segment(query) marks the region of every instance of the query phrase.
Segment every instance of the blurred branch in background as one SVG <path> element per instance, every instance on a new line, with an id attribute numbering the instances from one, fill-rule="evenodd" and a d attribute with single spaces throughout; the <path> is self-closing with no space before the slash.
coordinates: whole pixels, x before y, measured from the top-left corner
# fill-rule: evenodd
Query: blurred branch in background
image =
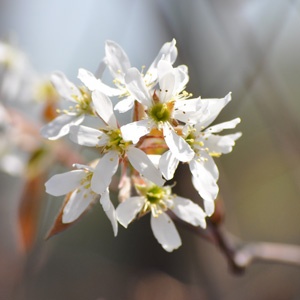
<path id="1" fill-rule="evenodd" d="M 224 229 L 222 224 L 215 224 L 212 220 L 208 220 L 208 228 L 204 230 L 200 228 L 196 228 L 172 215 L 173 219 L 184 228 L 203 238 L 217 247 L 222 252 L 228 263 L 230 270 L 235 274 L 243 274 L 253 263 L 260 262 L 269 262 L 294 265 L 300 267 L 300 246 L 279 243 L 257 242 L 252 242 L 248 243 L 239 239 Z"/>

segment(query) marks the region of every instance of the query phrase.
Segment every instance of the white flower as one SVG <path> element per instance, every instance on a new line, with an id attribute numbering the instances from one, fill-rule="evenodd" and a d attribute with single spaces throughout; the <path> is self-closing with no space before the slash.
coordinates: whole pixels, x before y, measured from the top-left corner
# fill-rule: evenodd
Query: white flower
<path id="1" fill-rule="evenodd" d="M 57 72 L 53 74 L 51 80 L 61 98 L 70 102 L 73 106 L 61 110 L 58 117 L 42 128 L 41 132 L 44 137 L 54 140 L 68 134 L 71 140 L 79 145 L 95 148 L 100 158 L 88 166 L 75 164 L 76 170 L 53 176 L 45 184 L 47 192 L 55 196 L 67 195 L 63 209 L 62 222 L 71 223 L 81 216 L 92 202 L 99 198 L 103 209 L 111 222 L 115 236 L 118 229 L 118 222 L 126 228 L 135 219 L 149 213 L 151 226 L 154 236 L 166 251 L 170 252 L 182 245 L 181 239 L 173 221 L 174 216 L 194 226 L 206 227 L 206 218 L 214 213 L 214 203 L 219 191 L 218 183 L 219 171 L 213 158 L 231 152 L 241 132 L 222 136 L 218 133 L 225 129 L 233 129 L 240 122 L 239 118 L 211 126 L 224 106 L 231 100 L 231 93 L 220 99 L 210 99 L 192 98 L 192 94 L 186 93 L 185 88 L 189 80 L 188 69 L 185 65 L 173 67 L 177 55 L 176 40 L 164 44 L 147 71 L 132 68 L 127 54 L 117 43 L 108 40 L 105 44 L 105 56 L 95 75 L 81 67 L 78 72 L 78 77 L 85 87 L 77 87 L 67 79 L 63 73 Z M 193 185 L 203 200 L 204 210 L 198 205 L 190 200 L 173 194 L 170 186 L 164 186 L 165 180 L 171 180 L 180 162 L 189 164 Z M 119 197 L 119 204 L 116 211 L 110 199 L 110 188 L 116 186 L 112 180 L 120 168 Z M 133 122 L 120 126 L 113 111 L 126 112 L 134 107 Z M 95 128 L 81 124 L 86 116 L 98 116 L 99 127 Z M 112 76 L 114 86 L 107 85 L 100 78 L 106 67 Z M 114 107 L 109 97 L 118 97 L 119 101 Z M 133 184 L 138 194 L 131 197 Z"/>
<path id="2" fill-rule="evenodd" d="M 148 89 L 143 80 L 142 74 L 138 70 L 134 68 L 129 69 L 125 78 L 128 90 L 144 107 L 147 115 L 145 119 L 127 124 L 121 127 L 121 131 L 125 140 L 130 140 L 137 143 L 141 137 L 151 132 L 152 129 L 157 129 L 162 131 L 166 143 L 173 155 L 180 161 L 185 162 L 189 161 L 193 158 L 194 153 L 190 146 L 175 130 L 173 124 L 177 124 L 177 120 L 184 122 L 195 123 L 199 117 L 195 112 L 199 110 L 204 111 L 203 104 L 200 98 L 194 99 L 187 99 L 191 95 L 183 91 L 188 80 L 188 75 L 179 68 L 173 68 L 169 62 L 161 60 L 158 64 L 158 76 L 159 88 L 154 91 Z"/>
<path id="3" fill-rule="evenodd" d="M 31 83 L 35 74 L 35 73 L 26 55 L 22 51 L 10 44 L 0 41 L 0 97 L 1 101 L 15 101 L 22 102 L 30 100 L 30 96 L 28 86 L 31 86 Z"/>
<path id="4" fill-rule="evenodd" d="M 63 210 L 63 215 L 62 219 L 63 223 L 70 223 L 74 221 L 82 215 L 90 205 L 90 204 L 94 202 L 99 195 L 94 192 L 91 187 L 92 185 L 92 179 L 94 175 L 94 169 L 88 166 L 75 164 L 76 170 L 55 175 L 48 180 L 45 184 L 46 192 L 54 196 L 61 196 L 70 193 L 67 203 Z M 110 199 L 107 191 L 101 195 L 100 202 L 107 216 L 111 222 L 115 237 L 117 234 L 118 228 L 116 219 L 116 215 L 114 207 Z"/>
<path id="5" fill-rule="evenodd" d="M 90 92 L 84 87 L 77 87 L 71 82 L 67 78 L 62 72 L 56 72 L 51 75 L 51 81 L 54 86 L 62 99 L 66 100 L 72 103 L 75 106 L 70 106 L 66 109 L 58 112 L 62 113 L 51 122 L 44 126 L 41 130 L 41 135 L 50 140 L 55 140 L 60 138 L 68 134 L 70 129 L 70 126 L 75 125 L 82 123 L 86 115 L 90 115 L 94 116 L 94 111 L 91 105 L 91 99 Z"/>
<path id="6" fill-rule="evenodd" d="M 128 56 L 122 48 L 116 42 L 108 40 L 105 44 L 105 56 L 102 62 L 106 65 L 114 79 L 113 81 L 116 87 L 113 88 L 103 83 L 100 79 L 96 79 L 93 74 L 83 69 L 80 69 L 78 77 L 82 80 L 91 91 L 98 89 L 108 96 L 117 96 L 122 99 L 116 104 L 115 109 L 121 112 L 125 112 L 132 108 L 134 103 L 135 98 L 134 97 L 127 88 L 125 78 L 127 71 L 131 66 Z M 171 42 L 168 42 L 163 45 L 158 54 L 150 66 L 148 70 L 143 76 L 143 80 L 149 88 L 155 85 L 157 81 L 157 65 L 160 60 L 164 60 L 173 64 L 177 57 L 176 42 L 174 38 Z"/>
<path id="7" fill-rule="evenodd" d="M 119 204 L 116 210 L 117 218 L 120 224 L 127 228 L 128 224 L 134 220 L 137 214 L 143 215 L 149 212 L 151 213 L 151 226 L 154 236 L 166 251 L 170 252 L 181 246 L 181 239 L 173 222 L 166 212 L 167 210 L 171 210 L 177 217 L 195 226 L 206 227 L 205 214 L 200 207 L 189 199 L 183 198 L 171 193 L 171 187 L 167 186 L 161 187 L 151 183 L 148 183 L 144 186 L 137 186 L 137 190 L 140 196 L 132 197 Z"/>
<path id="8" fill-rule="evenodd" d="M 182 131 L 184 139 L 191 147 L 195 154 L 193 158 L 189 163 L 189 167 L 192 174 L 192 181 L 194 186 L 204 201 L 205 212 L 210 216 L 214 211 L 214 200 L 216 199 L 219 189 L 217 183 L 219 175 L 218 169 L 213 159 L 215 157 L 231 152 L 236 140 L 241 136 L 241 133 L 230 134 L 225 136 L 215 135 L 225 129 L 234 129 L 240 121 L 239 117 L 230 121 L 218 124 L 205 129 L 204 126 L 213 121 L 224 106 L 230 99 L 230 94 L 216 102 L 214 98 L 211 103 L 207 106 L 212 113 L 204 116 L 203 121 L 193 125 L 186 125 Z M 179 163 L 179 161 L 169 149 L 161 156 L 159 166 L 162 173 L 167 180 L 172 179 L 175 171 Z"/>
<path id="9" fill-rule="evenodd" d="M 102 195 L 110 185 L 112 177 L 116 173 L 120 161 L 127 159 L 136 170 L 143 176 L 159 185 L 163 185 L 164 181 L 160 172 L 153 164 L 146 154 L 146 153 L 136 147 L 130 142 L 124 140 L 116 120 L 113 110 L 112 104 L 109 98 L 101 92 L 96 90 L 92 94 L 93 102 L 97 113 L 102 120 L 107 125 L 99 130 L 85 126 L 72 126 L 70 130 L 70 137 L 72 141 L 81 145 L 91 147 L 99 147 L 103 155 L 95 168 L 94 175 L 92 179 L 92 187 L 95 192 Z"/>
<path id="10" fill-rule="evenodd" d="M 19 127 L 15 125 L 15 123 L 7 108 L 0 103 L 0 169 L 5 172 L 13 176 L 18 176 L 23 175 L 26 169 L 26 165 L 28 160 L 28 153 L 26 153 L 22 147 L 22 141 L 25 140 L 25 135 L 21 132 Z"/>

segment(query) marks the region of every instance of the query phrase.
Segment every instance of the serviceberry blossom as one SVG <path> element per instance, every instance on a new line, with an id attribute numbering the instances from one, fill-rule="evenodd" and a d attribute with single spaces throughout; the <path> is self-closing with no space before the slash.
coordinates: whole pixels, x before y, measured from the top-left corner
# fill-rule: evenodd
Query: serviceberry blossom
<path id="1" fill-rule="evenodd" d="M 20 145 L 22 140 L 22 136 L 19 129 L 14 126 L 11 116 L 6 108 L 0 102 L 0 170 L 15 176 L 24 174 L 27 161 L 28 157 L 21 149 Z"/>
<path id="2" fill-rule="evenodd" d="M 46 192 L 54 196 L 60 196 L 68 194 L 66 205 L 64 206 L 62 219 L 63 223 L 69 223 L 73 222 L 80 217 L 85 210 L 99 197 L 99 194 L 95 193 L 93 187 L 94 168 L 85 165 L 75 164 L 73 165 L 78 169 L 55 175 L 48 180 L 45 184 L 46 188 Z M 104 211 L 111 222 L 115 236 L 117 235 L 118 227 L 116 219 L 116 215 L 114 207 L 110 200 L 107 189 L 101 196 L 100 201 Z"/>
<path id="3" fill-rule="evenodd" d="M 28 87 L 31 86 L 33 77 L 35 73 L 26 54 L 15 46 L 11 44 L 6 42 L 0 41 L 0 102 L 26 102 L 28 99 Z"/>
<path id="4" fill-rule="evenodd" d="M 92 94 L 92 98 L 97 114 L 106 125 L 99 129 L 95 129 L 87 126 L 71 126 L 70 135 L 71 140 L 80 145 L 91 147 L 98 147 L 102 155 L 95 169 L 92 180 L 95 192 L 99 193 L 101 195 L 106 191 L 110 184 L 113 176 L 117 171 L 120 161 L 127 164 L 127 160 L 138 171 L 140 175 L 144 176 L 159 185 L 163 185 L 164 181 L 160 172 L 153 164 L 146 154 L 146 153 L 136 147 L 130 142 L 124 140 L 113 111 L 112 101 L 100 91 L 94 91 Z"/>
<path id="5" fill-rule="evenodd" d="M 11 175 L 16 176 L 30 177 L 34 153 L 42 148 L 43 143 L 38 130 L 37 124 L 44 120 L 44 105 L 51 98 L 55 102 L 56 92 L 53 87 L 49 83 L 48 77 L 42 76 L 37 72 L 33 68 L 25 53 L 14 45 L 6 42 L 0 41 L 0 169 L 5 172 Z M 51 90 L 53 93 L 50 97 Z"/>
<path id="6" fill-rule="evenodd" d="M 156 89 L 148 89 L 143 80 L 142 75 L 137 69 L 133 68 L 129 69 L 126 76 L 126 84 L 131 93 L 144 108 L 146 113 L 144 119 L 127 124 L 121 127 L 122 134 L 126 140 L 130 140 L 137 144 L 140 138 L 150 133 L 152 129 L 157 129 L 163 132 L 163 136 L 167 145 L 177 159 L 183 162 L 189 161 L 193 158 L 194 153 L 189 144 L 176 132 L 175 127 L 179 121 L 186 121 L 187 117 L 190 122 L 196 122 L 194 116 L 195 108 L 201 105 L 201 99 L 188 99 L 190 95 L 184 91 L 185 86 L 188 81 L 188 75 L 179 68 L 173 68 L 171 64 L 166 61 L 161 60 L 158 64 L 158 81 L 159 87 Z"/>
<path id="7" fill-rule="evenodd" d="M 101 76 L 106 66 L 113 77 L 114 88 L 106 84 L 100 79 L 96 78 L 92 73 L 84 69 L 79 69 L 78 78 L 91 90 L 98 89 L 108 96 L 112 97 L 114 96 L 118 96 L 120 100 L 115 106 L 115 109 L 122 113 L 132 109 L 134 104 L 135 98 L 126 87 L 125 77 L 129 68 L 131 68 L 131 63 L 125 51 L 115 41 L 108 40 L 105 44 L 105 56 L 101 64 L 102 69 Z M 146 86 L 150 88 L 154 86 L 157 82 L 158 75 L 157 74 L 157 66 L 160 60 L 164 60 L 173 64 L 177 57 L 178 52 L 176 46 L 176 41 L 174 38 L 172 41 L 164 44 L 146 72 L 143 76 L 143 80 Z M 181 70 L 187 70 L 183 65 Z"/>
<path id="8" fill-rule="evenodd" d="M 195 154 L 192 160 L 188 163 L 192 176 L 192 181 L 195 188 L 203 199 L 206 213 L 210 216 L 214 211 L 214 201 L 218 194 L 219 189 L 217 182 L 219 175 L 218 169 L 212 157 L 218 157 L 224 154 L 231 152 L 236 140 L 242 135 L 238 133 L 221 136 L 216 134 L 225 129 L 233 129 L 240 123 L 240 119 L 238 118 L 209 127 L 205 127 L 216 118 L 220 111 L 231 99 L 231 94 L 228 94 L 225 98 L 219 99 L 202 99 L 203 103 L 208 102 L 203 106 L 211 112 L 209 119 L 205 114 L 202 121 L 200 116 L 198 124 L 188 125 L 184 126 L 182 130 L 182 136 L 191 147 Z M 173 155 L 172 150 L 168 150 L 161 156 L 159 164 L 160 169 L 165 178 L 168 180 L 172 179 L 175 171 L 180 161 Z"/>
<path id="9" fill-rule="evenodd" d="M 76 102 L 76 106 L 67 110 L 44 128 L 42 132 L 50 139 L 55 139 L 67 134 L 74 143 L 94 149 L 97 156 L 95 162 L 87 166 L 75 165 L 76 170 L 54 176 L 46 184 L 46 191 L 55 196 L 67 194 L 63 210 L 63 222 L 72 222 L 78 218 L 99 195 L 104 210 L 111 221 L 116 235 L 118 222 L 126 228 L 133 220 L 149 213 L 151 226 L 154 236 L 166 251 L 170 252 L 181 246 L 181 239 L 173 222 L 174 214 L 180 219 L 195 226 L 206 227 L 206 217 L 211 216 L 215 210 L 214 203 L 219 191 L 218 183 L 219 173 L 214 158 L 231 151 L 241 132 L 220 136 L 220 132 L 226 129 L 234 129 L 241 120 L 238 118 L 215 125 L 211 125 L 221 111 L 231 100 L 230 93 L 223 98 L 211 99 L 194 98 L 185 89 L 189 80 L 188 69 L 185 65 L 173 67 L 177 54 L 176 41 L 164 44 L 146 74 L 132 67 L 126 53 L 119 45 L 112 41 L 107 41 L 105 45 L 105 56 L 100 66 L 108 69 L 114 79 L 115 87 L 107 86 L 99 77 L 99 71 L 96 75 L 80 67 L 78 77 L 84 84 L 86 88 L 78 88 L 68 81 L 62 73 L 55 73 L 52 80 L 62 98 Z M 204 210 L 196 203 L 172 192 L 172 186 L 165 184 L 165 180 L 172 180 L 179 163 L 189 164 L 193 186 L 203 200 Z M 120 124 L 114 110 L 121 112 L 132 110 L 132 121 Z M 118 187 L 119 204 L 115 210 L 110 197 L 113 187 Z M 85 115 L 95 115 L 96 124 L 82 124 Z M 120 100 L 114 108 L 110 97 L 118 96 Z M 114 178 L 119 178 L 119 184 L 115 184 Z"/>
<path id="10" fill-rule="evenodd" d="M 206 228 L 205 214 L 200 206 L 188 199 L 172 194 L 172 186 L 158 186 L 150 182 L 144 182 L 144 184 L 135 184 L 138 196 L 131 197 L 119 204 L 116 210 L 118 222 L 126 228 L 136 217 L 137 215 L 140 217 L 148 213 L 151 213 L 150 222 L 154 236 L 166 251 L 171 252 L 181 246 L 181 239 L 173 222 L 169 215 L 167 213 L 168 210 L 172 211 L 177 217 L 195 226 L 201 226 L 202 228 Z"/>
<path id="11" fill-rule="evenodd" d="M 91 94 L 89 90 L 84 86 L 77 87 L 71 82 L 68 79 L 62 72 L 56 72 L 51 75 L 51 81 L 61 98 L 68 101 L 72 105 L 67 108 L 60 110 L 56 110 L 59 114 L 53 121 L 49 123 L 42 127 L 41 132 L 42 136 L 51 140 L 55 140 L 60 138 L 68 134 L 71 126 L 81 124 L 86 116 L 95 116 L 94 110 L 91 104 Z"/>

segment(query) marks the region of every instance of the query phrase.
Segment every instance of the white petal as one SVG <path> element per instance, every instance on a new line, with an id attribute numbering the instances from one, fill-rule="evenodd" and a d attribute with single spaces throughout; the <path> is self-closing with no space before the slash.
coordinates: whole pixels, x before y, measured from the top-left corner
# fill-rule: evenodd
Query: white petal
<path id="1" fill-rule="evenodd" d="M 207 109 L 207 102 L 203 102 L 200 97 L 199 98 L 183 100 L 179 100 L 175 102 L 174 108 L 173 117 L 178 120 L 186 123 L 195 124 L 202 118 L 204 118 L 204 116 L 209 114 L 209 112 Z"/>
<path id="2" fill-rule="evenodd" d="M 210 216 L 214 213 L 215 207 L 215 203 L 214 201 L 210 201 L 203 199 L 204 207 L 205 211 L 208 216 Z"/>
<path id="3" fill-rule="evenodd" d="M 27 163 L 26 162 L 22 156 L 21 158 L 18 152 L 18 154 L 8 153 L 3 155 L 1 155 L 0 164 L 0 169 L 10 175 L 15 176 L 21 176 L 25 174 L 26 168 Z"/>
<path id="4" fill-rule="evenodd" d="M 225 98 L 215 99 L 202 99 L 202 101 L 207 103 L 207 109 L 209 110 L 209 114 L 205 115 L 201 120 L 201 123 L 198 125 L 201 127 L 206 127 L 214 121 L 221 111 L 228 103 L 231 99 L 231 92 L 224 97 Z"/>
<path id="5" fill-rule="evenodd" d="M 76 102 L 74 98 L 80 98 L 82 97 L 81 93 L 77 87 L 71 82 L 68 79 L 62 72 L 55 72 L 51 75 L 50 79 L 55 88 L 61 97 L 67 100 L 74 102 Z"/>
<path id="6" fill-rule="evenodd" d="M 175 91 L 174 91 L 176 87 L 175 84 L 175 75 L 172 73 L 166 73 L 160 80 L 159 85 L 160 87 L 159 98 L 161 102 L 166 103 L 172 100 L 173 96 L 175 95 Z"/>
<path id="7" fill-rule="evenodd" d="M 147 154 L 148 158 L 149 158 L 156 168 L 159 168 L 159 162 L 161 155 L 157 154 Z"/>
<path id="8" fill-rule="evenodd" d="M 118 230 L 118 226 L 116 214 L 116 211 L 110 199 L 108 188 L 101 197 L 100 200 L 100 204 L 105 203 L 106 203 L 103 207 L 103 209 L 104 211 L 111 223 L 113 228 L 114 236 L 117 236 Z M 108 202 L 108 206 L 107 204 Z"/>
<path id="9" fill-rule="evenodd" d="M 82 170 L 91 171 L 89 172 L 94 172 L 94 168 L 93 168 L 90 166 L 85 165 L 76 163 L 75 162 L 72 166 L 78 169 Z"/>
<path id="10" fill-rule="evenodd" d="M 212 133 L 216 133 L 220 132 L 225 129 L 232 129 L 236 127 L 241 121 L 241 119 L 239 118 L 235 118 L 235 119 L 212 126 L 206 129 L 205 132 Z"/>
<path id="11" fill-rule="evenodd" d="M 217 181 L 219 177 L 219 171 L 217 166 L 212 156 L 209 155 L 206 151 L 202 151 L 200 157 L 200 161 L 196 161 L 196 167 L 199 166 L 201 166 L 206 169 L 206 172 L 210 173 L 213 178 Z M 196 157 L 195 160 L 197 160 Z"/>
<path id="12" fill-rule="evenodd" d="M 192 172 L 192 181 L 195 188 L 198 192 L 202 198 L 208 201 L 213 201 L 216 199 L 218 192 L 219 189 L 216 180 L 212 174 L 203 166 L 203 162 L 199 162 L 195 160 L 192 160 L 189 164 L 191 172 Z"/>
<path id="13" fill-rule="evenodd" d="M 181 100 L 176 101 L 174 105 L 174 109 L 177 110 L 177 109 L 186 112 L 192 112 L 201 109 L 204 105 L 204 103 L 200 97 L 197 98 Z M 207 107 L 207 103 L 205 106 Z"/>
<path id="14" fill-rule="evenodd" d="M 78 76 L 77 76 L 84 84 L 91 92 L 99 87 L 99 80 L 89 71 L 85 69 L 81 68 L 79 68 L 78 72 Z"/>
<path id="15" fill-rule="evenodd" d="M 174 63 L 177 57 L 178 52 L 176 46 L 176 40 L 174 39 L 170 42 L 168 42 L 163 45 L 158 54 L 149 68 L 146 74 L 145 75 L 145 81 L 150 84 L 155 81 L 156 81 L 157 77 L 157 65 L 160 60 L 164 60 L 168 61 L 172 64 Z"/>
<path id="16" fill-rule="evenodd" d="M 201 226 L 202 228 L 206 228 L 206 223 L 205 219 L 206 215 L 200 206 L 188 199 L 180 197 L 173 198 L 174 206 L 173 208 L 171 208 L 174 213 L 181 219 L 195 226 Z"/>
<path id="17" fill-rule="evenodd" d="M 167 214 L 163 213 L 162 213 L 157 217 L 153 217 L 155 216 L 151 215 L 151 227 L 154 235 L 157 240 L 162 246 L 166 251 L 171 252 L 181 246 L 181 239 L 173 222 Z"/>
<path id="18" fill-rule="evenodd" d="M 119 96 L 121 93 L 120 89 L 113 88 L 105 84 L 99 79 L 96 78 L 95 75 L 88 71 L 82 68 L 80 68 L 78 73 L 78 77 L 85 85 L 91 91 L 98 90 L 102 92 L 106 95 L 111 97 L 114 96 Z"/>
<path id="19" fill-rule="evenodd" d="M 112 179 L 112 176 L 116 173 L 118 166 L 119 162 L 119 158 L 118 153 L 114 151 L 109 151 L 111 152 L 106 153 L 99 161 L 95 169 L 91 182 L 91 186 L 94 192 L 95 192 L 101 195 L 104 193 L 110 184 Z"/>
<path id="20" fill-rule="evenodd" d="M 114 88 L 109 86 L 104 83 L 99 79 L 100 83 L 98 90 L 102 92 L 109 97 L 122 96 L 123 92 L 123 90 L 118 88 Z"/>
<path id="21" fill-rule="evenodd" d="M 162 175 L 161 173 L 154 165 L 148 157 L 146 153 L 139 149 L 134 147 L 129 147 L 127 153 L 128 159 L 131 164 L 140 174 L 156 184 L 160 186 L 161 186 L 166 182 L 162 179 Z"/>
<path id="22" fill-rule="evenodd" d="M 132 221 L 140 211 L 145 201 L 142 197 L 131 197 L 119 204 L 116 210 L 117 218 L 120 224 L 126 228 L 127 228 L 128 224 L 132 222 Z"/>
<path id="23" fill-rule="evenodd" d="M 215 135 L 209 135 L 207 136 L 205 141 L 205 145 L 209 150 L 210 152 L 221 153 L 225 154 L 231 152 L 236 140 L 242 135 L 239 131 L 238 133 L 223 136 Z"/>
<path id="24" fill-rule="evenodd" d="M 167 61 L 171 63 L 172 64 L 174 63 L 177 57 L 178 53 L 178 51 L 176 47 L 176 41 L 175 39 L 171 39 L 173 40 L 164 44 L 159 52 L 159 53 L 156 58 L 156 60 L 157 62 L 162 59 Z M 155 65 L 155 60 L 154 63 Z M 161 58 L 160 56 L 161 54 Z"/>
<path id="25" fill-rule="evenodd" d="M 107 40 L 105 44 L 105 51 L 106 55 L 105 58 L 105 62 L 111 73 L 114 77 L 114 78 L 118 78 L 122 83 L 123 81 L 124 75 L 126 71 L 130 68 L 130 63 L 127 55 L 123 49 L 116 42 L 109 40 Z"/>
<path id="26" fill-rule="evenodd" d="M 213 158 L 209 154 L 204 152 L 203 154 L 202 152 L 202 156 L 205 160 L 203 166 L 213 177 L 216 181 L 218 180 L 219 176 L 219 171 L 217 166 Z"/>
<path id="27" fill-rule="evenodd" d="M 111 203 L 109 192 L 109 188 L 107 188 L 105 192 L 104 192 L 100 198 L 100 204 L 101 204 L 104 211 L 108 211 L 110 209 Z"/>
<path id="28" fill-rule="evenodd" d="M 152 128 L 152 124 L 150 120 L 146 119 L 142 120 L 140 120 L 135 122 L 129 123 L 123 126 L 121 126 L 120 131 L 121 129 L 122 136 L 125 141 L 132 141 L 134 145 L 135 144 L 138 143 L 139 139 L 150 132 Z"/>
<path id="29" fill-rule="evenodd" d="M 165 103 L 171 100 L 176 90 L 176 76 L 174 70 L 172 66 L 169 62 L 161 60 L 158 64 L 159 88 L 160 86 L 159 97 L 160 101 Z"/>
<path id="30" fill-rule="evenodd" d="M 180 161 L 185 162 L 189 161 L 193 158 L 195 154 L 188 143 L 180 136 L 178 136 L 174 130 L 173 130 L 169 124 L 165 123 L 164 122 L 163 128 L 163 132 L 165 140 L 165 141 L 173 155 Z"/>
<path id="31" fill-rule="evenodd" d="M 115 105 L 114 110 L 116 110 L 122 113 L 126 112 L 132 108 L 133 108 L 134 104 L 134 97 L 133 99 L 132 95 L 121 100 Z"/>
<path id="32" fill-rule="evenodd" d="M 139 102 L 144 105 L 144 106 L 149 107 L 152 105 L 152 101 L 151 96 L 148 89 L 145 84 L 144 79 L 139 71 L 135 68 L 130 68 L 127 72 L 125 78 L 125 80 L 127 88 L 132 96 Z"/>
<path id="33" fill-rule="evenodd" d="M 76 220 L 88 207 L 93 201 L 95 198 L 95 194 L 92 194 L 90 189 L 86 189 L 82 188 L 79 190 L 75 190 L 71 195 L 63 211 L 63 215 L 62 219 L 63 223 L 70 223 Z"/>
<path id="34" fill-rule="evenodd" d="M 113 106 L 111 101 L 110 98 L 101 92 L 97 90 L 96 90 L 92 93 L 92 97 L 93 103 L 97 112 L 97 113 L 104 122 L 113 128 L 117 128 L 117 123 L 113 110 Z"/>
<path id="35" fill-rule="evenodd" d="M 53 121 L 52 121 L 41 128 L 40 133 L 42 136 L 50 140 L 55 140 L 60 138 L 68 134 L 70 129 L 70 126 L 74 125 L 78 125 L 83 122 L 84 116 L 85 115 L 77 116 L 72 116 L 65 114 L 57 116 Z"/>
<path id="36" fill-rule="evenodd" d="M 187 84 L 189 80 L 189 76 L 187 70 L 188 70 L 187 66 L 185 69 L 184 66 L 180 66 L 175 68 L 174 68 L 176 84 L 175 85 L 175 94 L 179 93 L 185 89 L 186 85 Z"/>
<path id="37" fill-rule="evenodd" d="M 174 69 L 171 63 L 165 60 L 160 60 L 157 65 L 158 72 L 159 78 L 159 82 L 166 74 L 171 73 L 172 73 Z"/>
<path id="38" fill-rule="evenodd" d="M 184 73 L 188 75 L 188 67 L 185 65 L 180 65 L 176 67 L 179 69 Z"/>
<path id="39" fill-rule="evenodd" d="M 158 64 L 158 73 L 159 79 L 160 93 L 159 97 L 162 102 L 167 102 L 171 100 L 173 96 L 174 96 L 180 93 L 185 87 L 189 79 L 189 78 L 188 74 L 184 72 L 179 68 L 173 68 L 170 62 L 164 60 L 160 60 Z"/>
<path id="40" fill-rule="evenodd" d="M 69 136 L 72 141 L 80 145 L 90 147 L 103 146 L 107 144 L 108 138 L 104 133 L 96 129 L 85 126 L 71 126 L 70 129 L 70 134 Z"/>
<path id="41" fill-rule="evenodd" d="M 159 168 L 161 171 L 163 175 L 167 180 L 171 180 L 173 177 L 179 163 L 179 160 L 174 156 L 170 150 L 167 150 L 161 157 L 159 163 Z"/>
<path id="42" fill-rule="evenodd" d="M 85 171 L 81 170 L 73 170 L 73 171 L 57 174 L 52 177 L 45 183 L 46 191 L 47 193 L 52 195 L 55 196 L 59 196 L 64 195 L 74 190 L 80 186 L 80 182 L 84 177 L 86 175 Z"/>

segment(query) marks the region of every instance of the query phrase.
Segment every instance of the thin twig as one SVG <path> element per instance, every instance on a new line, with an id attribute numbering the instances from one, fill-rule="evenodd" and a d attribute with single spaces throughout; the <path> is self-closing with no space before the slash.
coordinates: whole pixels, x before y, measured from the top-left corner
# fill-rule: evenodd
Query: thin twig
<path id="1" fill-rule="evenodd" d="M 244 245 L 235 251 L 234 260 L 238 266 L 247 267 L 252 263 L 256 261 L 267 261 L 293 265 L 300 266 L 300 247 L 296 245 L 283 244 L 279 243 L 255 242 L 257 243 L 249 243 Z"/>
<path id="2" fill-rule="evenodd" d="M 295 266 L 300 266 L 300 246 L 278 243 L 258 242 L 244 243 L 231 235 L 227 232 L 218 224 L 214 223 L 209 219 L 207 221 L 207 228 L 203 229 L 200 227 L 195 227 L 183 221 L 175 216 L 174 214 L 170 213 L 170 215 L 175 222 L 182 227 L 212 243 L 223 253 L 227 260 L 231 271 L 235 274 L 241 274 L 253 263 L 258 261 L 265 262 L 271 262 L 294 265 Z"/>

